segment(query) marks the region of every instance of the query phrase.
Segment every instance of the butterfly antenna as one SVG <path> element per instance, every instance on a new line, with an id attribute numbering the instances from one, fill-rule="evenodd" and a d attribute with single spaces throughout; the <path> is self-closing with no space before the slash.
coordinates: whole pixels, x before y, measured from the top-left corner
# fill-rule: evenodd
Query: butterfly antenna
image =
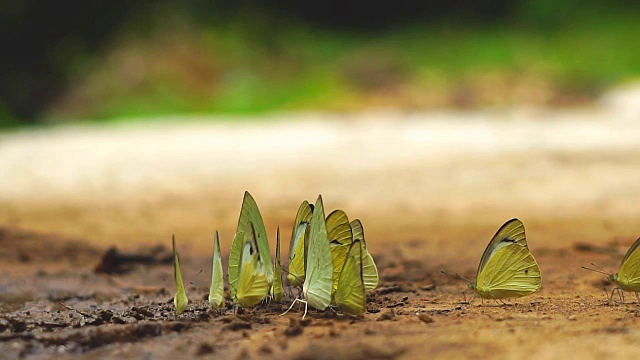
<path id="1" fill-rule="evenodd" d="M 608 276 L 611 275 L 611 274 L 603 270 L 594 268 L 590 268 L 583 266 L 581 266 L 581 268 L 587 270 L 603 274 Z"/>
<path id="2" fill-rule="evenodd" d="M 595 264 L 596 263 L 591 262 L 590 264 L 595 268 L 601 270 L 601 271 L 605 271 L 604 269 Z"/>
<path id="3" fill-rule="evenodd" d="M 288 269 L 286 269 L 283 267 L 281 267 L 281 270 L 287 274 L 289 275 L 293 275 L 296 279 L 302 282 L 303 282 L 301 277 L 294 275 L 296 274 L 291 274 Z"/>
<path id="4" fill-rule="evenodd" d="M 452 275 L 448 273 L 445 271 L 441 270 L 441 274 L 442 273 L 446 275 L 455 279 L 462 280 L 470 284 L 473 282 L 470 280 L 464 277 L 463 277 L 457 273 L 454 275 Z"/>
<path id="5" fill-rule="evenodd" d="M 195 280 L 195 279 L 199 274 L 203 272 L 203 269 L 202 269 L 195 275 L 194 276 L 190 282 L 189 280 L 189 282 L 190 284 L 195 286 L 196 284 L 195 285 L 192 281 Z"/>
<path id="6" fill-rule="evenodd" d="M 286 264 L 288 267 L 289 265 L 295 258 L 297 254 L 293 253 L 295 254 L 293 256 L 289 258 L 290 257 L 286 257 L 288 258 L 288 262 Z"/>
<path id="7" fill-rule="evenodd" d="M 281 269 L 284 273 L 289 274 L 289 271 L 287 266 L 283 265 L 281 265 Z"/>
<path id="8" fill-rule="evenodd" d="M 457 273 L 456 272 L 455 276 L 460 279 L 470 284 L 472 283 L 472 281 L 464 277 L 463 277 Z"/>
<path id="9" fill-rule="evenodd" d="M 287 272 L 285 273 L 289 274 L 289 270 L 288 269 L 289 265 L 293 258 L 286 258 L 290 261 L 288 261 L 284 263 L 281 263 L 281 267 L 282 271 Z M 295 255 L 294 256 L 295 258 Z"/>

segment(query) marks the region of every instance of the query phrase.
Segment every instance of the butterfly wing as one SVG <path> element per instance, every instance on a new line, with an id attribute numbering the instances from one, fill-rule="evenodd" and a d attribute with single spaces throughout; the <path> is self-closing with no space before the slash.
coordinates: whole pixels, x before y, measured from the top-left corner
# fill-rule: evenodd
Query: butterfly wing
<path id="1" fill-rule="evenodd" d="M 617 281 L 624 290 L 631 291 L 640 292 L 640 237 L 630 248 L 622 261 L 618 274 Z"/>
<path id="2" fill-rule="evenodd" d="M 337 306 L 344 312 L 352 315 L 356 315 L 364 313 L 366 304 L 365 288 L 363 278 L 363 254 L 364 246 L 359 240 L 355 240 L 351 245 L 340 276 L 338 287 L 335 293 L 334 298 Z"/>
<path id="3" fill-rule="evenodd" d="M 313 206 L 311 205 L 305 199 L 299 207 L 295 220 L 289 249 L 289 272 L 287 276 L 289 282 L 292 286 L 301 287 L 305 279 L 305 272 L 307 253 L 309 228 L 309 224 L 312 218 Z"/>
<path id="4" fill-rule="evenodd" d="M 365 286 L 365 290 L 368 292 L 374 290 L 377 286 L 379 281 L 378 272 L 376 265 L 372 256 L 366 249 L 364 249 L 363 260 L 363 279 Z"/>
<path id="5" fill-rule="evenodd" d="M 516 243 L 502 242 L 496 248 L 477 277 L 477 286 L 476 290 L 482 298 L 501 299 L 519 297 L 529 295 L 538 291 L 541 285 L 541 276 L 539 267 L 534 258 L 527 248 Z"/>
<path id="6" fill-rule="evenodd" d="M 247 229 L 244 232 L 244 239 L 243 248 L 240 260 L 240 269 L 236 296 L 236 300 L 240 305 L 247 306 L 251 306 L 256 304 L 263 300 L 267 295 L 270 289 L 270 283 L 268 279 L 266 270 L 271 266 L 266 266 L 261 257 L 261 253 L 256 238 L 255 228 L 250 220 L 247 225 Z"/>
<path id="7" fill-rule="evenodd" d="M 185 309 L 188 303 L 188 299 L 186 293 L 181 273 L 179 258 L 176 246 L 176 241 L 174 236 L 172 239 L 173 250 L 174 256 L 174 279 L 175 283 L 176 293 L 174 297 L 174 306 L 175 304 L 177 314 L 181 314 Z"/>
<path id="8" fill-rule="evenodd" d="M 309 239 L 307 263 L 305 280 L 303 286 L 303 293 L 308 304 L 317 309 L 324 310 L 328 307 L 331 301 L 332 280 L 333 270 L 331 254 L 327 234 L 323 205 L 321 196 L 319 196 L 316 202 L 311 223 L 311 227 Z"/>
<path id="9" fill-rule="evenodd" d="M 280 259 L 280 233 L 278 227 L 277 231 L 276 242 L 276 250 L 274 264 L 274 278 L 271 289 L 270 294 L 271 297 L 274 301 L 279 302 L 281 301 L 284 294 L 284 291 L 282 281 L 282 273 Z"/>
<path id="10" fill-rule="evenodd" d="M 238 282 L 240 266 L 240 259 L 245 237 L 244 231 L 247 229 L 247 223 L 252 221 L 255 232 L 256 241 L 259 245 L 260 256 L 262 260 L 269 264 L 271 263 L 271 257 L 269 251 L 269 245 L 263 220 L 257 205 L 254 199 L 248 191 L 245 191 L 244 196 L 236 232 L 232 244 L 229 260 L 228 272 L 231 297 L 235 298 L 236 292 L 238 288 Z M 271 267 L 267 267 L 266 273 L 268 281 L 271 282 L 273 278 L 273 271 Z"/>
<path id="11" fill-rule="evenodd" d="M 640 248 L 640 238 L 638 238 L 630 248 L 629 248 L 622 261 L 620 266 L 621 268 L 624 264 L 638 248 L 639 246 Z"/>
<path id="12" fill-rule="evenodd" d="M 503 225 L 500 228 L 496 233 L 486 248 L 482 256 L 478 269 L 477 274 L 480 274 L 493 253 L 501 242 L 506 242 L 518 244 L 527 248 L 524 224 L 518 219 L 515 218 L 508 221 Z"/>
<path id="13" fill-rule="evenodd" d="M 218 231 L 215 232 L 214 251 L 213 256 L 212 271 L 210 291 L 209 295 L 208 300 L 212 307 L 219 309 L 223 307 L 224 303 L 224 293 L 223 270 L 221 259 L 221 257 Z"/>
<path id="14" fill-rule="evenodd" d="M 363 227 L 361 221 L 358 219 L 354 219 L 350 224 L 352 229 L 353 237 L 353 241 L 361 241 L 363 246 L 363 279 L 365 286 L 365 290 L 368 292 L 374 290 L 377 286 L 379 279 L 378 271 L 373 258 L 366 248 L 366 244 L 365 240 Z"/>
<path id="15" fill-rule="evenodd" d="M 347 216 L 345 212 L 341 210 L 335 210 L 327 216 L 326 224 L 332 259 L 333 269 L 333 278 L 332 293 L 335 293 L 338 286 L 339 279 L 350 248 L 353 241 L 352 230 Z"/>

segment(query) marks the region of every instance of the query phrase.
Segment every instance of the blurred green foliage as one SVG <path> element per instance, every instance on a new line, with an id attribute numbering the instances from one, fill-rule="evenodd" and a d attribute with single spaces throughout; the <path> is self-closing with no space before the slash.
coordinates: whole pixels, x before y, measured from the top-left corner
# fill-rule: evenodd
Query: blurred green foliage
<path id="1" fill-rule="evenodd" d="M 97 44 L 79 36 L 60 36 L 43 56 L 47 61 L 45 74 L 56 74 L 55 81 L 38 85 L 47 95 L 30 113 L 49 122 L 89 120 L 111 121 L 131 117 L 182 114 L 243 114 L 270 111 L 316 109 L 347 111 L 376 106 L 393 106 L 416 109 L 439 107 L 466 107 L 523 104 L 548 106 L 581 104 L 591 100 L 606 88 L 640 77 L 640 54 L 638 4 L 628 0 L 580 2 L 576 0 L 467 1 L 465 6 L 433 7 L 435 3 L 427 1 L 414 11 L 415 2 L 401 1 L 395 9 L 385 2 L 342 9 L 340 16 L 332 17 L 325 5 L 312 2 L 301 6 L 287 0 L 278 8 L 270 7 L 269 2 L 245 1 L 233 5 L 195 0 L 181 3 L 167 0 L 152 4 L 146 1 L 137 11 L 128 12 L 122 23 L 96 31 Z M 0 94 L 0 127 L 22 123 L 23 116 L 15 112 L 16 107 Z M 8 87 L 8 93 L 28 100 L 18 87 Z M 35 71 L 15 72 L 27 76 Z M 111 19 L 119 19 L 115 10 Z"/>

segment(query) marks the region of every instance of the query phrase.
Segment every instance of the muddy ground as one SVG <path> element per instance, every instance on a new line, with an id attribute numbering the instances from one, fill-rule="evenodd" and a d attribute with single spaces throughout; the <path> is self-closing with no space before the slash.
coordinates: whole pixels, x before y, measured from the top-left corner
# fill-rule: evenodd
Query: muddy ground
<path id="1" fill-rule="evenodd" d="M 3 358 L 163 358 L 188 357 L 302 359 L 350 358 L 357 359 L 481 358 L 514 359 L 595 358 L 637 358 L 640 353 L 640 306 L 633 293 L 609 302 L 605 291 L 613 288 L 605 276 L 579 269 L 593 262 L 609 271 L 615 271 L 626 250 L 640 234 L 640 125 L 597 108 L 589 111 L 408 115 L 404 114 L 368 115 L 348 119 L 291 117 L 266 123 L 152 123 L 104 128 L 82 127 L 30 131 L 0 135 L 0 264 L 0 352 Z M 367 312 L 359 319 L 332 312 L 313 312 L 302 322 L 300 309 L 279 317 L 289 302 L 264 304 L 235 314 L 230 303 L 224 314 L 209 310 L 206 305 L 212 231 L 220 228 L 223 253 L 228 252 L 244 189 L 250 190 L 260 205 L 270 236 L 279 224 L 286 240 L 299 202 L 323 194 L 326 209 L 341 208 L 364 223 L 368 243 L 380 270 L 381 285 L 368 296 Z M 464 283 L 441 274 L 441 269 L 473 278 L 482 251 L 499 226 L 513 216 L 525 222 L 531 251 L 542 269 L 543 287 L 539 293 L 503 304 L 470 299 Z M 173 288 L 168 249 L 173 233 L 177 236 L 191 303 L 186 314 L 175 316 L 172 303 Z M 113 245 L 129 263 L 100 267 L 103 258 Z"/>

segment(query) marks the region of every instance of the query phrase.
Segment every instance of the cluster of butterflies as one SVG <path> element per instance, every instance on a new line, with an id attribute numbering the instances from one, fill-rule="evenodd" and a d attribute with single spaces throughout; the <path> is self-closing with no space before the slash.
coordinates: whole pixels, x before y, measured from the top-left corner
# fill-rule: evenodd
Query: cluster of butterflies
<path id="1" fill-rule="evenodd" d="M 291 306 L 298 302 L 306 304 L 303 319 L 307 312 L 307 305 L 322 311 L 333 305 L 343 312 L 352 315 L 362 314 L 365 310 L 367 292 L 375 289 L 378 283 L 378 273 L 374 260 L 367 250 L 362 223 L 357 219 L 350 222 L 344 211 L 335 209 L 326 218 L 321 195 L 313 206 L 306 201 L 300 205 L 294 223 L 289 250 L 287 280 L 290 285 L 301 290 Z M 268 298 L 279 303 L 284 297 L 284 290 L 280 257 L 280 236 L 279 227 L 276 236 L 275 258 L 272 264 L 268 240 L 263 220 L 255 201 L 249 193 L 245 192 L 237 228 L 229 255 L 228 274 L 229 290 L 232 301 L 239 306 L 253 306 Z M 208 301 L 213 308 L 218 309 L 225 307 L 223 273 L 218 232 L 216 230 L 210 291 Z M 174 265 L 174 275 L 176 286 L 174 301 L 177 313 L 181 314 L 186 308 L 188 301 L 181 274 L 176 242 L 173 237 Z"/>
<path id="2" fill-rule="evenodd" d="M 323 311 L 333 304 L 344 313 L 355 315 L 365 313 L 366 294 L 378 285 L 378 272 L 372 256 L 367 252 L 362 224 L 359 220 L 349 221 L 347 215 L 341 210 L 335 210 L 325 218 L 322 200 L 320 195 L 314 206 L 305 201 L 300 205 L 293 228 L 289 253 L 288 284 L 301 290 L 289 309 L 297 302 L 305 303 L 304 319 L 308 305 Z M 268 297 L 275 301 L 282 301 L 284 294 L 280 256 L 279 228 L 277 234 L 275 260 L 272 265 L 264 224 L 256 203 L 249 193 L 245 192 L 239 221 L 229 257 L 228 277 L 231 297 L 234 303 L 243 306 L 251 306 L 259 303 Z M 487 246 L 481 258 L 475 283 L 456 274 L 457 278 L 467 281 L 471 290 L 480 298 L 499 300 L 526 296 L 537 292 L 541 286 L 541 274 L 539 266 L 528 248 L 523 223 L 517 219 L 511 219 L 501 226 Z M 640 237 L 627 252 L 617 273 L 610 274 L 601 269 L 583 268 L 605 274 L 617 286 L 611 294 L 610 300 L 616 290 L 635 292 L 637 297 L 640 289 Z M 209 299 L 211 306 L 220 309 L 225 305 L 222 267 L 218 235 L 216 231 L 211 285 Z M 174 238 L 173 242 L 176 291 L 174 301 L 178 314 L 183 312 L 188 302 L 180 272 L 179 261 Z"/>

